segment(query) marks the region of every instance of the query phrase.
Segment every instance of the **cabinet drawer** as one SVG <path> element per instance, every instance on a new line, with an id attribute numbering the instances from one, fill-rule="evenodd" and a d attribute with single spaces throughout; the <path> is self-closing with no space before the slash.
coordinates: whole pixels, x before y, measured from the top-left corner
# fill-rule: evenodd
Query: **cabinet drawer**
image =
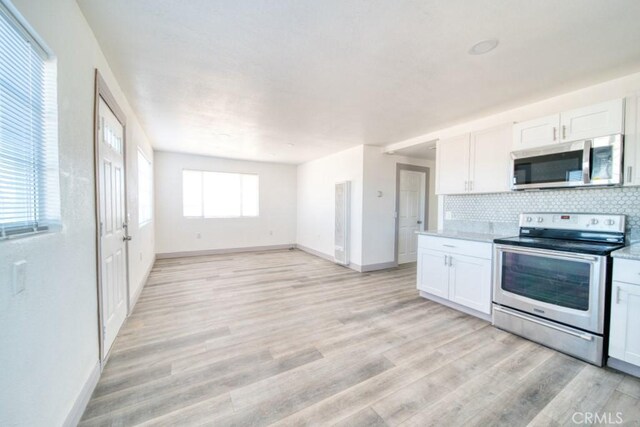
<path id="1" fill-rule="evenodd" d="M 640 285 L 640 261 L 625 259 L 618 258 L 614 258 L 613 276 L 613 280 L 622 282 L 635 284 Z"/>
<path id="2" fill-rule="evenodd" d="M 424 235 L 419 235 L 419 247 L 436 251 L 445 252 L 452 254 L 464 255 L 479 258 L 488 259 L 492 259 L 492 245 L 491 243 L 449 238 L 439 237 Z"/>

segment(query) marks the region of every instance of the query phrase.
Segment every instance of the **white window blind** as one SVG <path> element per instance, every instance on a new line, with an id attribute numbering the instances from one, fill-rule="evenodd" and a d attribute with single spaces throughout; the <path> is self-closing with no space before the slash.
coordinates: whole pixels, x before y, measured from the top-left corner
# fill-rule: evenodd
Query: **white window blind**
<path id="1" fill-rule="evenodd" d="M 138 204 L 139 216 L 138 220 L 140 226 L 150 222 L 152 218 L 152 209 L 153 197 L 152 188 L 153 184 L 152 171 L 152 167 L 150 162 L 139 148 L 138 150 L 137 157 L 138 177 Z"/>
<path id="2" fill-rule="evenodd" d="M 259 213 L 259 176 L 254 174 L 245 174 L 183 170 L 183 216 L 188 217 L 223 218 L 244 217 L 257 217 Z"/>
<path id="3" fill-rule="evenodd" d="M 23 20 L 0 3 L 0 239 L 28 233 L 51 230 L 60 227 L 60 218 L 57 133 L 56 62 Z"/>

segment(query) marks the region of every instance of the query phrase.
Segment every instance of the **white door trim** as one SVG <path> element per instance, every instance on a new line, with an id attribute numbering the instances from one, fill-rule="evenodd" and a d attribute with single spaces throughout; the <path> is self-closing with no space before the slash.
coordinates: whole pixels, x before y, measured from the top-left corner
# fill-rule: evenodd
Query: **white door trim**
<path id="1" fill-rule="evenodd" d="M 98 69 L 95 69 L 94 122 L 94 179 L 95 183 L 96 253 L 97 278 L 98 320 L 99 351 L 100 367 L 102 372 L 109 353 L 105 351 L 104 338 L 104 326 L 103 311 L 104 305 L 102 291 L 101 250 L 101 245 L 100 214 L 101 210 L 100 199 L 100 184 L 99 169 L 100 165 L 99 112 L 100 98 L 104 101 L 122 125 L 123 131 L 124 207 L 124 217 L 128 217 L 127 198 L 127 181 L 126 176 L 127 152 L 126 148 L 127 144 L 126 133 L 126 117 L 108 88 Z M 126 294 L 127 316 L 130 310 L 128 248 L 128 243 L 125 243 L 125 272 Z"/>

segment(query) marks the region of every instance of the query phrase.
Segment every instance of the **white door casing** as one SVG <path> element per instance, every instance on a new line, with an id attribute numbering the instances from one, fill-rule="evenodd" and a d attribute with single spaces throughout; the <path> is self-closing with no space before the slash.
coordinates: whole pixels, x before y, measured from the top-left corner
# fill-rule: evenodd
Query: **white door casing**
<path id="1" fill-rule="evenodd" d="M 417 236 L 416 231 L 424 231 L 425 213 L 426 173 L 422 172 L 406 170 L 400 170 L 399 194 L 398 229 L 398 264 L 417 261 Z"/>
<path id="2" fill-rule="evenodd" d="M 102 307 L 101 307 L 103 331 L 103 355 L 107 355 L 127 315 L 128 308 L 127 287 L 127 262 L 125 198 L 124 128 L 104 100 L 100 97 L 98 109 L 98 159 L 99 201 L 100 271 L 101 275 L 100 286 Z"/>

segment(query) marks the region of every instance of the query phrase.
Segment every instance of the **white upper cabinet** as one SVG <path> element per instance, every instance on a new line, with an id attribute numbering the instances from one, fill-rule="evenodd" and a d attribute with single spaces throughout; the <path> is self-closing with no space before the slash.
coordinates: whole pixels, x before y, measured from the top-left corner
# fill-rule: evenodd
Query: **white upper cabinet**
<path id="1" fill-rule="evenodd" d="M 640 91 L 626 98 L 625 128 L 624 151 L 624 185 L 640 185 L 640 106 Z"/>
<path id="2" fill-rule="evenodd" d="M 560 114 L 555 114 L 519 123 L 513 124 L 513 140 L 512 151 L 516 151 L 539 147 L 559 142 Z"/>
<path id="3" fill-rule="evenodd" d="M 624 125 L 624 99 L 618 99 L 585 107 L 513 124 L 513 140 L 512 151 L 517 151 L 551 145 L 555 143 L 573 141 L 614 134 L 623 133 Z"/>
<path id="4" fill-rule="evenodd" d="M 574 141 L 584 139 L 615 134 L 623 133 L 624 113 L 624 99 L 617 99 L 615 100 L 606 102 L 564 112 L 560 116 L 561 123 L 560 134 L 560 138 L 562 142 Z"/>
<path id="5" fill-rule="evenodd" d="M 512 134 L 511 125 L 503 125 L 486 130 L 472 133 L 471 137 L 470 154 L 470 165 L 469 182 L 468 187 L 470 192 L 477 193 L 501 192 L 509 191 L 510 187 L 509 183 L 511 158 L 510 157 L 510 148 L 512 144 Z"/>
<path id="6" fill-rule="evenodd" d="M 469 159 L 470 151 L 469 147 L 470 135 L 466 134 L 459 137 L 438 141 L 436 155 L 436 194 L 459 194 L 468 192 L 469 182 Z"/>
<path id="7" fill-rule="evenodd" d="M 437 145 L 436 160 L 437 164 L 436 171 L 437 176 L 436 189 L 436 194 L 456 194 L 500 192 L 509 191 L 511 132 L 511 124 L 497 127 L 440 141 Z"/>

